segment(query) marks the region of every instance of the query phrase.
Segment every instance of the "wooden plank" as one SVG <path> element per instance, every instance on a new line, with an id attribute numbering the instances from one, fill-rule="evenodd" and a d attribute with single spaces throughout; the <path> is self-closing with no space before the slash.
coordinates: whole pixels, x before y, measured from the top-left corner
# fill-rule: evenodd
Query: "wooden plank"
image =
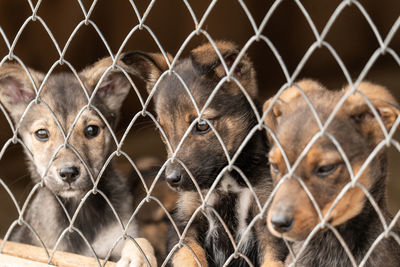
<path id="1" fill-rule="evenodd" d="M 0 266 L 3 267 L 27 267 L 25 266 L 34 267 L 47 267 L 52 265 L 50 265 L 38 262 L 36 262 L 20 258 L 17 257 L 4 254 L 0 254 Z"/>
<path id="2" fill-rule="evenodd" d="M 48 260 L 45 250 L 41 247 L 34 246 L 15 242 L 7 241 L 2 252 L 3 254 L 23 259 L 30 261 L 41 263 L 45 263 L 45 265 L 37 265 L 40 266 L 47 266 Z M 56 251 L 52 260 L 52 264 L 62 267 L 70 267 L 93 266 L 99 266 L 95 258 L 80 255 L 67 252 L 60 251 Z M 114 267 L 117 265 L 113 262 L 108 261 L 105 266 L 108 267 Z M 20 265 L 23 266 L 31 266 L 29 265 Z M 49 254 L 51 254 L 51 250 L 49 250 Z M 102 260 L 99 261 L 103 264 Z M 0 238 L 0 244 L 2 241 Z"/>

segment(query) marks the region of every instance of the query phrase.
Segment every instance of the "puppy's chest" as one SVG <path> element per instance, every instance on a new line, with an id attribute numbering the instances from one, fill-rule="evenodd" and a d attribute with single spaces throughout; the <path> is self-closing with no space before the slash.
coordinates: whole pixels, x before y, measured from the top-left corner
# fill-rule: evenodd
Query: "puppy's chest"
<path id="1" fill-rule="evenodd" d="M 233 252 L 234 248 L 232 242 L 237 245 L 241 242 L 240 252 L 245 254 L 254 249 L 253 234 L 250 230 L 244 237 L 244 234 L 248 226 L 252 197 L 250 190 L 246 188 L 239 188 L 234 182 L 224 184 L 224 180 L 220 187 L 213 193 L 207 202 L 208 207 L 204 213 L 204 216 L 206 220 L 205 229 L 202 229 L 206 249 L 215 263 L 222 265 Z"/>
<path id="2" fill-rule="evenodd" d="M 244 189 L 240 192 L 217 192 L 212 195 L 207 203 L 207 208 L 204 214 L 207 221 L 207 228 L 206 233 L 209 238 L 214 235 L 221 235 L 217 233 L 221 231 L 225 233 L 229 230 L 232 235 L 235 239 L 240 238 L 240 236 L 247 227 L 248 223 L 251 201 L 252 197 L 249 189 Z"/>

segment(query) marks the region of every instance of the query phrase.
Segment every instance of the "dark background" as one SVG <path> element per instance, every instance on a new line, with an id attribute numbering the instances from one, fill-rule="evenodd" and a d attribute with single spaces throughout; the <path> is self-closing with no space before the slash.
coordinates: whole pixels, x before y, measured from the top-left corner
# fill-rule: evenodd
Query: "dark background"
<path id="1" fill-rule="evenodd" d="M 324 40 L 332 46 L 343 61 L 353 80 L 357 78 L 374 52 L 380 47 L 379 43 L 367 20 L 355 4 L 350 4 L 340 13 Z M 262 33 L 274 44 L 291 75 L 315 39 L 308 23 L 295 1 L 282 1 L 270 19 Z M 183 1 L 173 0 L 157 0 L 145 22 L 152 30 L 165 50 L 175 55 L 189 34 L 195 29 L 195 25 Z M 203 26 L 214 40 L 222 39 L 235 41 L 242 48 L 255 32 L 238 1 L 222 0 L 217 2 Z M 90 18 L 96 24 L 115 55 L 132 27 L 138 24 L 138 20 L 129 1 L 121 0 L 113 1 L 99 0 Z M 22 32 L 13 52 L 28 66 L 46 73 L 60 57 L 52 41 L 39 21 L 30 21 Z M 44 0 L 36 13 L 45 21 L 62 51 L 71 34 L 84 17 L 78 2 L 66 0 L 62 1 Z M 256 42 L 247 50 L 256 67 L 260 91 L 260 101 L 264 101 L 279 89 L 286 81 L 278 62 L 269 48 L 264 42 Z M 65 59 L 71 63 L 77 71 L 101 58 L 108 55 L 107 49 L 93 27 L 89 25 L 81 28 L 73 38 L 65 55 Z M 19 203 L 23 202 L 32 187 L 24 161 L 21 145 L 13 145 L 8 148 L 0 160 L 0 178 L 9 186 Z M 326 47 L 321 47 L 314 52 L 298 76 L 298 78 L 308 77 L 317 79 L 329 88 L 340 88 L 346 84 L 346 78 L 338 64 Z M 123 148 L 135 161 L 145 156 L 154 156 L 165 159 L 164 147 L 158 134 L 148 119 L 140 119 L 128 136 Z M 0 0 L 0 25 L 11 44 L 24 22 L 32 13 L 27 1 L 17 0 Z M 400 14 L 400 2 L 396 0 L 388 0 L 382 1 L 369 0 L 358 2 L 364 7 L 384 40 Z M 388 53 L 379 57 L 367 74 L 366 79 L 387 86 L 399 98 L 400 71 L 399 64 Z M 320 33 L 341 1 L 326 0 L 316 1 L 306 0 L 301 1 Z M 392 147 L 389 152 L 390 157 L 390 173 L 389 199 L 392 212 L 397 212 L 400 206 L 399 154 Z M 10 223 L 17 218 L 17 212 L 5 190 L 0 185 L 0 236 L 3 236 Z M 129 39 L 124 50 L 158 51 L 156 44 L 146 30 L 138 31 Z M 124 104 L 121 121 L 117 134 L 120 138 L 133 116 L 142 109 L 133 89 Z M 258 26 L 275 1 L 245 1 L 254 19 Z M 12 135 L 4 115 L 0 115 L 0 148 Z M 199 21 L 211 1 L 193 1 L 189 1 Z M 193 37 L 184 50 L 183 56 L 187 55 L 188 51 L 207 40 L 203 35 Z M 400 29 L 395 35 L 389 45 L 396 53 L 400 54 Z M 9 51 L 4 41 L 0 37 L 0 59 L 7 56 Z M 150 2 L 141 0 L 137 2 L 139 12 L 142 14 Z M 126 160 L 120 160 L 120 165 L 123 170 L 128 171 Z M 69 70 L 65 66 L 58 66 L 55 71 Z M 85 8 L 89 9 L 91 2 L 83 1 Z M 143 97 L 148 96 L 141 90 Z"/>

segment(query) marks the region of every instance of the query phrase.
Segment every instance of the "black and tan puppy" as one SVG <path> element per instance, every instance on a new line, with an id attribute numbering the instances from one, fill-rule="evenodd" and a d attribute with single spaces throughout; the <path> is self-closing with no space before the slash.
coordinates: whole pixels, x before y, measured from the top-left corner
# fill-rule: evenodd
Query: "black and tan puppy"
<path id="1" fill-rule="evenodd" d="M 266 102 L 264 109 L 270 110 L 265 120 L 266 124 L 275 134 L 282 148 L 275 144 L 269 154 L 272 176 L 275 184 L 280 183 L 268 214 L 268 227 L 275 235 L 294 241 L 293 248 L 296 258 L 288 257 L 287 263 L 296 262 L 296 266 L 350 266 L 362 263 L 366 266 L 400 266 L 400 245 L 396 241 L 393 234 L 399 236 L 400 231 L 395 227 L 384 237 L 385 230 L 377 213 L 365 194 L 364 190 L 369 192 L 381 211 L 385 221 L 389 225 L 392 219 L 386 208 L 386 194 L 387 162 L 384 148 L 385 144 L 383 130 L 390 131 L 399 113 L 398 106 L 394 98 L 384 87 L 363 81 L 359 86 L 357 91 L 349 96 L 327 127 L 326 134 L 314 139 L 320 128 L 308 104 L 296 86 L 291 87 L 284 91 L 276 103 L 271 106 L 272 99 Z M 349 87 L 338 91 L 331 91 L 311 80 L 304 80 L 298 83 L 310 100 L 323 126 L 339 101 L 350 89 Z M 326 222 L 337 229 L 337 233 L 326 227 L 322 229 L 321 219 L 310 197 L 298 179 L 299 177 L 308 189 Z M 280 181 L 289 171 L 283 155 L 287 157 L 288 163 L 292 166 L 307 147 L 306 152 L 300 160 L 291 177 L 284 181 Z M 337 235 L 342 237 L 354 260 L 350 259 Z M 363 98 L 362 93 L 370 100 L 376 111 L 375 115 Z M 351 172 L 358 178 L 357 182 L 351 187 Z M 376 116 L 381 118 L 383 125 L 379 124 Z M 372 159 L 367 159 L 372 153 L 376 153 Z M 334 143 L 332 135 L 339 145 Z M 371 251 L 373 245 L 377 246 Z M 340 152 L 341 148 L 345 156 Z"/>
<path id="2" fill-rule="evenodd" d="M 129 82 L 118 68 L 109 70 L 103 79 L 91 101 L 92 107 L 84 109 L 88 103 L 88 99 L 103 75 L 113 63 L 110 57 L 101 60 L 79 73 L 79 77 L 89 92 L 87 96 L 78 79 L 71 73 L 52 74 L 45 79 L 42 73 L 29 69 L 30 77 L 18 63 L 4 63 L 0 69 L 0 99 L 18 129 L 30 169 L 33 182 L 38 185 L 40 181 L 44 187 L 35 186 L 35 194 L 20 221 L 23 225 L 14 229 L 10 236 L 10 240 L 38 245 L 43 245 L 49 248 L 94 256 L 86 241 L 92 246 L 98 257 L 104 258 L 111 252 L 111 260 L 120 259 L 123 239 L 114 250 L 110 251 L 111 247 L 123 234 L 123 230 L 110 205 L 112 205 L 125 226 L 133 211 L 133 199 L 127 186 L 127 182 L 115 169 L 112 162 L 102 171 L 115 146 L 111 131 L 107 126 L 115 127 L 120 107 L 130 88 Z M 147 266 L 147 261 L 129 240 L 124 248 L 125 253 L 119 264 L 124 267 L 131 263 L 135 266 Z M 152 265 L 156 266 L 153 249 L 147 240 L 137 237 L 137 241 L 147 255 Z M 131 236 L 136 237 L 137 229 L 134 221 L 125 232 Z M 34 87 L 40 88 L 43 82 L 43 86 L 38 99 Z M 96 192 L 89 192 L 96 185 Z M 83 197 L 87 197 L 84 203 L 80 201 Z"/>
<path id="3" fill-rule="evenodd" d="M 251 191 L 242 176 L 235 168 L 240 169 L 252 187 L 261 188 L 262 194 L 259 198 L 263 204 L 272 189 L 271 179 L 268 173 L 267 154 L 268 148 L 265 141 L 265 134 L 261 131 L 256 131 L 254 135 L 243 147 L 231 170 L 227 170 L 228 160 L 226 154 L 233 157 L 249 133 L 257 124 L 256 115 L 248 100 L 239 87 L 233 80 L 223 83 L 206 106 L 208 99 L 226 73 L 218 56 L 211 44 L 205 44 L 191 51 L 189 58 L 179 60 L 173 69 L 182 79 L 173 74 L 162 76 L 156 90 L 152 91 L 153 87 L 160 76 L 167 68 L 165 60 L 161 54 L 148 54 L 140 52 L 127 53 L 122 59 L 125 64 L 140 67 L 135 69 L 141 77 L 146 80 L 149 92 L 154 92 L 153 98 L 159 122 L 165 132 L 169 157 L 176 156 L 166 167 L 166 178 L 170 186 L 179 192 L 179 198 L 174 218 L 181 233 L 187 226 L 192 217 L 194 217 L 187 230 L 182 247 L 178 247 L 178 239 L 175 231 L 172 231 L 168 249 L 174 249 L 172 260 L 173 266 L 221 266 L 229 260 L 228 266 L 248 266 L 248 261 L 255 266 L 279 266 L 286 255 L 286 247 L 280 248 L 281 243 L 264 230 L 265 225 L 256 224 L 262 231 L 252 229 L 247 235 L 243 235 L 249 223 L 259 211 Z M 236 66 L 232 76 L 245 88 L 250 99 L 256 102 L 257 89 L 255 71 L 249 59 L 245 54 Z M 216 44 L 228 68 L 231 68 L 238 55 L 238 48 L 230 42 L 217 42 Z M 203 111 L 200 119 L 191 97 L 181 82 L 186 84 L 199 109 Z M 237 257 L 233 257 L 234 249 L 232 242 L 241 243 Z M 200 194 L 204 197 L 209 194 L 203 209 L 199 209 L 203 203 Z M 226 231 L 231 233 L 232 241 Z M 209 192 L 213 184 L 215 188 Z"/>

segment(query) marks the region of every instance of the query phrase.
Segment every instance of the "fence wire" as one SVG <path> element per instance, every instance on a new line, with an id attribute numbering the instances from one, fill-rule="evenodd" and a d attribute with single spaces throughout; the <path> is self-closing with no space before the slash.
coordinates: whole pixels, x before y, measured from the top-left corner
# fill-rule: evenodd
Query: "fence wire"
<path id="1" fill-rule="evenodd" d="M 8 37 L 0 26 L 0 34 L 8 49 L 8 55 L 1 59 L 0 66 L 9 61 L 14 61 L 23 67 L 35 91 L 35 97 L 29 104 L 18 123 L 14 124 L 4 106 L 0 105 L 1 110 L 8 122 L 13 135 L 3 144 L 0 153 L 0 161 L 4 156 L 7 150 L 12 145 L 18 143 L 32 154 L 20 136 L 20 125 L 34 103 L 44 103 L 56 123 L 65 141 L 56 150 L 48 163 L 45 171 L 41 175 L 42 179 L 34 185 L 24 203 L 20 205 L 7 184 L 0 177 L 0 183 L 11 199 L 20 216 L 9 227 L 0 247 L 1 252 L 14 229 L 18 225 L 25 225 L 37 237 L 46 253 L 49 264 L 67 232 L 77 232 L 98 262 L 98 266 L 102 265 L 96 252 L 87 238 L 74 224 L 84 204 L 92 194 L 100 194 L 109 205 L 123 233 L 112 245 L 106 261 L 121 239 L 129 239 L 139 247 L 134 238 L 127 233 L 127 228 L 133 221 L 139 211 L 146 202 L 154 201 L 161 207 L 179 238 L 179 242 L 168 253 L 161 265 L 165 266 L 182 245 L 191 250 L 198 264 L 201 264 L 192 250 L 184 240 L 196 217 L 201 213 L 214 214 L 227 233 L 234 249 L 233 255 L 227 255 L 226 266 L 235 258 L 242 257 L 252 266 L 251 261 L 240 250 L 245 238 L 258 220 L 265 218 L 266 213 L 278 188 L 288 179 L 297 179 L 307 194 L 319 216 L 320 221 L 305 240 L 296 256 L 287 242 L 295 264 L 318 231 L 325 228 L 331 230 L 342 245 L 353 266 L 364 266 L 372 252 L 383 238 L 392 236 L 400 246 L 400 238 L 393 230 L 400 216 L 400 209 L 394 216 L 391 222 L 385 221 L 383 214 L 370 192 L 358 180 L 370 163 L 382 149 L 390 145 L 400 152 L 400 143 L 393 138 L 400 122 L 399 116 L 389 132 L 384 128 L 382 120 L 369 99 L 363 96 L 382 129 L 384 137 L 363 164 L 360 170 L 355 173 L 339 142 L 327 129 L 345 102 L 357 89 L 379 57 L 386 54 L 391 56 L 400 67 L 400 56 L 390 45 L 400 26 L 400 15 L 386 36 L 381 35 L 371 17 L 360 2 L 356 0 L 344 0 L 338 5 L 320 33 L 307 10 L 299 0 L 293 1 L 304 16 L 315 38 L 293 72 L 291 74 L 277 49 L 278 44 L 274 44 L 263 32 L 271 17 L 284 0 L 278 0 L 274 2 L 258 26 L 244 0 L 238 0 L 253 29 L 252 35 L 241 49 L 230 69 L 217 46 L 216 42 L 203 26 L 208 16 L 212 13 L 217 0 L 212 0 L 202 17 L 197 17 L 188 0 L 183 1 L 194 23 L 194 29 L 188 35 L 171 61 L 157 36 L 145 22 L 151 12 L 156 0 L 151 1 L 142 15 L 134 1 L 129 1 L 138 21 L 126 36 L 115 54 L 91 16 L 99 1 L 94 0 L 88 9 L 78 0 L 84 18 L 78 23 L 63 47 L 61 47 L 44 19 L 37 14 L 43 1 L 39 0 L 34 4 L 31 0 L 27 0 L 32 13 L 26 19 L 14 38 Z M 271 106 L 276 103 L 279 97 L 288 87 L 296 86 L 309 107 L 319 127 L 319 132 L 315 134 L 296 161 L 292 165 L 274 132 L 264 124 L 264 120 L 273 110 L 269 107 L 263 114 L 259 113 L 255 104 L 244 87 L 234 75 L 234 71 L 245 54 L 255 42 L 262 42 L 267 46 L 276 58 L 286 81 L 277 92 L 273 99 Z M 26 211 L 36 192 L 44 186 L 44 178 L 62 148 L 71 149 L 87 171 L 94 187 L 86 193 L 73 215 L 69 215 L 62 201 L 57 197 L 59 204 L 63 209 L 69 225 L 57 239 L 54 247 L 47 247 L 33 227 L 24 218 Z M 301 177 L 297 176 L 295 171 L 314 143 L 323 136 L 327 136 L 337 148 L 351 176 L 351 180 L 339 193 L 328 212 L 324 215 Z M 375 209 L 384 229 L 373 244 L 361 262 L 357 262 L 340 233 L 328 220 L 330 214 L 342 197 L 353 187 L 360 187 L 368 200 Z M 306 93 L 295 82 L 314 52 L 324 47 L 328 50 L 339 66 L 351 89 L 340 99 L 327 120 L 323 123 Z M 265 203 L 261 203 L 249 180 L 240 168 L 234 164 L 251 138 L 260 130 L 267 131 L 272 137 L 281 149 L 288 171 L 276 186 Z M 258 122 L 249 132 L 235 153 L 230 156 L 221 136 L 211 122 L 202 116 L 224 83 L 234 82 L 246 98 L 253 111 Z M 350 6 L 355 6 L 366 20 L 380 46 L 374 51 L 358 76 L 354 79 L 336 50 L 330 43 L 325 40 L 334 23 L 343 11 Z M 197 35 L 202 35 L 211 44 L 221 61 L 226 74 L 217 85 L 202 108 L 196 103 L 189 87 L 174 68 L 188 44 Z M 167 75 L 175 75 L 182 84 L 191 100 L 198 116 L 190 125 L 177 146 L 173 148 L 164 131 L 149 107 L 160 81 Z M 199 120 L 204 120 L 211 128 L 212 133 L 217 137 L 228 163 L 218 175 L 209 190 L 204 194 L 189 168 L 176 155 Z M 234 235 L 213 206 L 208 204 L 213 192 L 226 173 L 234 170 L 241 175 L 255 200 L 260 213 L 252 219 L 243 233 L 240 240 L 235 240 Z M 153 87 L 147 98 L 142 96 L 126 70 L 118 64 L 117 60 L 124 51 L 130 50 L 127 43 L 138 30 L 143 30 L 148 32 L 167 62 L 168 70 L 163 73 Z M 140 102 L 142 109 L 133 116 L 121 139 L 118 139 L 106 117 L 92 102 L 103 79 L 114 69 L 119 69 L 130 83 Z M 152 195 L 155 185 L 159 183 L 167 165 L 172 162 L 180 164 L 188 174 L 196 189 L 202 204 L 196 208 L 184 230 L 180 231 L 168 210 L 158 198 Z M 97 188 L 107 167 L 114 157 L 125 157 L 139 176 L 147 194 L 139 204 L 127 223 L 125 224 L 106 194 Z M 135 126 L 135 122 L 142 117 L 149 117 L 161 134 L 171 155 L 162 165 L 150 186 L 146 185 L 143 177 L 134 161 L 122 148 L 128 134 Z M 97 175 L 93 174 L 89 165 L 83 159 L 77 150 L 69 142 L 72 133 L 83 112 L 88 109 L 94 110 L 102 119 L 110 133 L 117 149 L 112 152 Z M 111 64 L 105 70 L 91 95 L 72 64 L 64 57 L 72 41 L 83 26 L 91 26 L 98 35 L 112 60 Z M 55 112 L 41 97 L 44 86 L 55 68 L 60 65 L 66 65 L 78 80 L 87 99 L 87 104 L 82 108 L 69 129 L 64 130 Z M 41 84 L 37 85 L 24 62 L 13 52 L 22 33 L 32 21 L 39 21 L 49 36 L 59 56 L 46 74 Z"/>

